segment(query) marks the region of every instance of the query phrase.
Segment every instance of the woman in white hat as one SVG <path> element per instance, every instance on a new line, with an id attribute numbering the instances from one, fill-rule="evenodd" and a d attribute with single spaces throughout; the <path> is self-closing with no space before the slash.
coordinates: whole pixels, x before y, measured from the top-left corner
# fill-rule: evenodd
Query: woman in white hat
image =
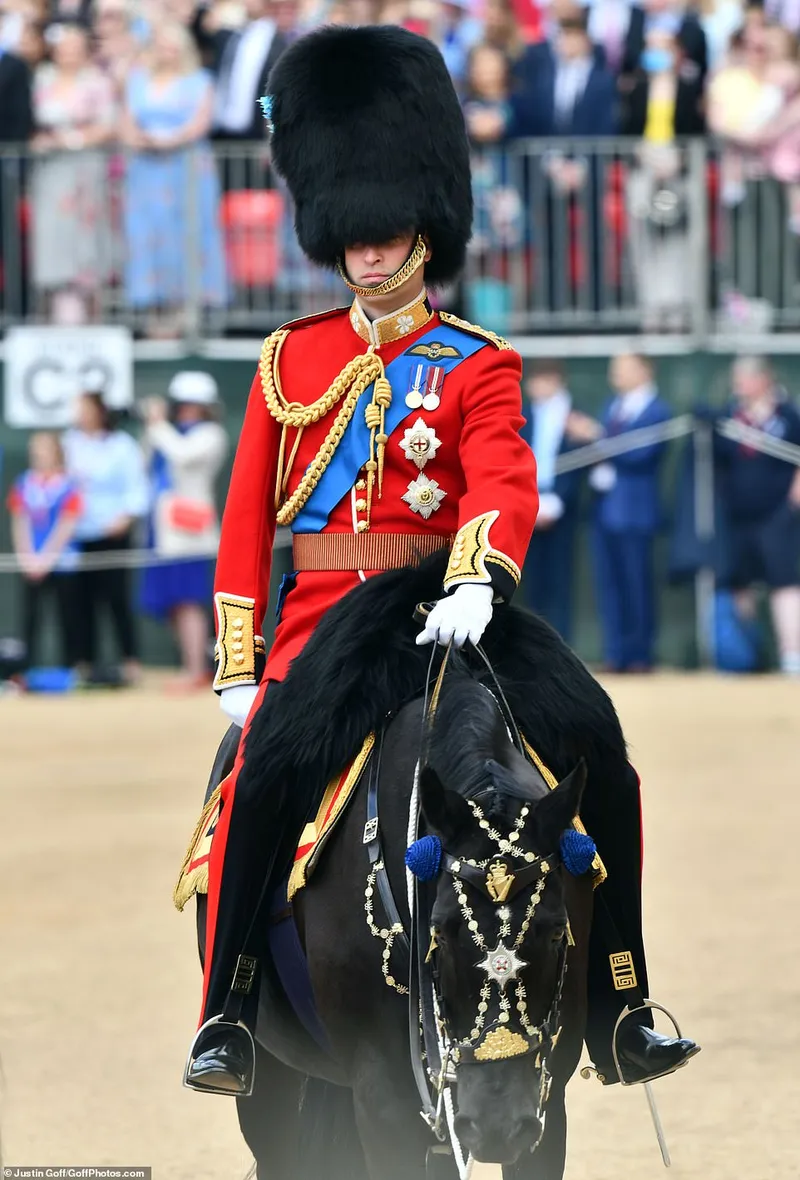
<path id="1" fill-rule="evenodd" d="M 212 376 L 204 371 L 181 371 L 174 376 L 168 388 L 169 402 L 160 398 L 148 399 L 143 406 L 152 490 L 151 542 L 159 561 L 145 571 L 142 587 L 142 608 L 146 614 L 172 623 L 181 652 L 182 674 L 172 687 L 188 690 L 208 686 L 207 654 L 214 560 L 219 542 L 219 521 L 213 488 L 228 449 L 228 436 L 218 421 L 218 388 Z"/>

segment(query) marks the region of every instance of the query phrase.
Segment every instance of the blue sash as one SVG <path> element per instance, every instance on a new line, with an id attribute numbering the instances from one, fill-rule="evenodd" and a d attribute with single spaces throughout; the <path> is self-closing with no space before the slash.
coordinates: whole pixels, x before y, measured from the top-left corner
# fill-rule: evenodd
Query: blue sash
<path id="1" fill-rule="evenodd" d="M 353 486 L 360 470 L 369 458 L 370 432 L 366 425 L 364 410 L 372 399 L 374 387 L 372 383 L 360 397 L 346 431 L 320 481 L 304 507 L 292 523 L 292 531 L 296 533 L 319 532 L 324 528 L 331 512 Z M 385 416 L 385 432 L 390 438 L 399 425 L 410 415 L 424 413 L 421 409 L 409 409 L 405 401 L 415 366 L 431 366 L 434 362 L 416 351 L 419 346 L 435 342 L 456 349 L 459 356 L 436 359 L 436 366 L 448 374 L 463 361 L 488 345 L 487 341 L 445 324 L 439 323 L 413 342 L 411 350 L 402 354 L 389 364 L 385 371 L 393 392 L 392 403 Z M 443 399 L 448 397 L 446 383 L 442 392 Z"/>

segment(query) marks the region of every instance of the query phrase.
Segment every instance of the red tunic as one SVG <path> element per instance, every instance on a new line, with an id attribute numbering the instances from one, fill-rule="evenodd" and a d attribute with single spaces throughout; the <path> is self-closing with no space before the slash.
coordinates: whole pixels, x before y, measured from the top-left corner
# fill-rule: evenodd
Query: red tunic
<path id="1" fill-rule="evenodd" d="M 412 411 L 387 438 L 382 496 L 373 498 L 368 525 L 364 470 L 358 471 L 352 487 L 332 506 L 323 534 L 381 533 L 455 536 L 443 590 L 465 582 L 491 583 L 504 597 L 513 592 L 535 522 L 538 503 L 533 453 L 521 438 L 521 358 L 495 337 L 446 374 L 437 409 Z M 364 572 L 300 572 L 283 608 L 264 674 L 259 675 L 263 640 L 259 635 L 268 600 L 272 548 L 276 526 L 276 485 L 282 429 L 267 407 L 260 372 L 253 382 L 226 503 L 216 572 L 217 656 L 216 688 L 262 681 L 244 733 L 271 680 L 281 680 L 326 610 L 367 576 Z M 307 406 L 319 399 L 354 356 L 368 352 L 368 344 L 354 328 L 355 309 L 338 311 L 291 326 L 277 361 L 277 376 L 285 399 Z M 215 944 L 219 897 L 236 784 L 244 756 L 245 741 L 241 741 L 233 773 L 222 784 L 223 804 L 210 856 L 203 1010 L 205 1014 Z M 402 446 L 404 433 L 420 419 L 439 441 L 422 472 L 445 494 L 427 520 L 401 498 L 421 472 Z M 400 337 L 378 347 L 385 366 L 441 323 L 420 299 L 407 309 L 373 325 L 369 333 Z M 290 496 L 318 452 L 338 409 L 334 408 L 302 434 L 286 490 Z M 391 396 L 404 402 L 408 390 L 396 388 Z M 473 344 L 481 329 L 468 328 L 466 338 Z M 358 415 L 369 398 L 366 391 L 353 411 Z M 391 327 L 407 329 L 410 314 L 416 327 L 399 333 Z"/>
<path id="2" fill-rule="evenodd" d="M 450 563 L 447 589 L 464 581 L 491 581 L 504 597 L 513 590 L 530 540 L 538 506 L 534 457 L 521 436 L 521 357 L 494 337 L 445 376 L 438 408 L 412 410 L 387 440 L 382 495 L 373 497 L 369 524 L 370 533 L 460 535 L 461 563 Z M 260 372 L 253 381 L 224 514 L 215 583 L 220 667 L 215 687 L 256 682 L 260 631 L 268 600 L 272 549 L 276 525 L 275 493 L 282 428 L 268 410 Z M 285 399 L 308 406 L 320 397 L 354 356 L 368 352 L 368 343 L 357 333 L 347 308 L 292 325 L 275 367 Z M 358 571 L 334 572 L 301 571 L 287 598 L 266 665 L 265 679 L 281 680 L 325 611 L 368 575 Z M 424 467 L 424 475 L 436 481 L 445 496 L 427 520 L 401 499 L 420 472 L 403 447 L 404 432 L 420 419 L 434 431 L 440 445 Z M 331 511 L 323 533 L 352 533 L 366 531 L 364 482 L 360 477 Z M 339 405 L 303 432 L 286 490 L 290 495 L 319 450 Z M 435 314 L 426 324 L 379 347 L 379 355 L 386 366 L 442 321 Z M 464 550 L 469 561 L 477 544 L 486 576 L 464 573 Z M 393 399 L 405 400 L 407 389 L 393 389 Z"/>

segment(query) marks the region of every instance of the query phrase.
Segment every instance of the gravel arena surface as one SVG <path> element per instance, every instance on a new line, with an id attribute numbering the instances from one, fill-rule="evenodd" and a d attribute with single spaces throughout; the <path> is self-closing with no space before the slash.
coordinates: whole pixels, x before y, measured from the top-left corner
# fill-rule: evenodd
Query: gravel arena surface
<path id="1" fill-rule="evenodd" d="M 166 698 L 156 678 L 146 688 L 128 693 L 0 700 L 3 754 L 0 907 L 0 1124 L 4 1165 L 152 1165 L 154 1180 L 241 1180 L 250 1164 L 229 1099 L 189 1093 L 179 1085 L 184 1056 L 195 1025 L 200 989 L 192 911 L 179 916 L 170 903 L 173 881 L 201 804 L 204 782 L 225 723 L 212 697 Z M 784 1180 L 800 1176 L 800 948 L 796 842 L 800 821 L 798 780 L 800 684 L 770 678 L 742 680 L 668 674 L 608 681 L 643 781 L 646 834 L 645 907 L 653 997 L 673 1008 L 704 1051 L 686 1070 L 655 1085 L 672 1155 L 674 1180 Z M 576 1077 L 568 1093 L 570 1116 L 567 1180 L 655 1180 L 663 1171 L 643 1092 L 605 1089 Z M 475 1180 L 497 1177 L 500 1170 L 476 1168 Z"/>

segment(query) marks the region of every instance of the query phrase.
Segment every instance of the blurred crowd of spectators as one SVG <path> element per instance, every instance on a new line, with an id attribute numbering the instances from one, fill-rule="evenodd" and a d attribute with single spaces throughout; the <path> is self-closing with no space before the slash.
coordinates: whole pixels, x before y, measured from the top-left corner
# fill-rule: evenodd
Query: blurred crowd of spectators
<path id="1" fill-rule="evenodd" d="M 620 184 L 623 209 L 648 232 L 631 235 L 630 254 L 646 328 L 679 328 L 686 291 L 687 163 L 676 141 L 713 131 L 724 145 L 717 179 L 722 205 L 733 210 L 746 199 L 748 182 L 770 176 L 788 188 L 787 217 L 791 232 L 800 233 L 800 5 L 794 0 L 696 0 L 694 5 L 677 0 L 548 0 L 217 0 L 199 7 L 187 0 L 0 0 L 0 144 L 28 143 L 35 159 L 23 176 L 18 161 L 0 168 L 0 239 L 9 242 L 19 191 L 29 194 L 29 277 L 37 312 L 65 321 L 102 317 L 102 292 L 113 276 L 127 307 L 142 314 L 148 335 L 177 334 L 189 284 L 204 308 L 223 308 L 230 297 L 232 259 L 223 236 L 225 219 L 243 215 L 233 197 L 272 184 L 265 165 L 258 177 L 238 171 L 234 157 L 217 165 L 211 147 L 261 143 L 265 160 L 265 126 L 257 106 L 273 63 L 291 40 L 319 23 L 399 23 L 430 37 L 440 46 L 462 99 L 469 133 L 476 150 L 476 250 L 528 246 L 525 223 L 533 182 L 520 180 L 499 148 L 517 140 L 634 136 L 639 141 Z M 581 154 L 552 151 L 541 157 L 546 189 L 543 217 L 551 287 L 570 262 L 566 248 L 553 255 L 556 209 L 578 195 L 590 230 L 588 300 L 599 305 L 600 252 L 610 179 Z M 268 220 L 272 208 L 264 202 L 249 213 Z"/>
<path id="2" fill-rule="evenodd" d="M 750 672 L 764 666 L 766 653 L 758 589 L 767 590 L 779 667 L 785 675 L 800 677 L 800 466 L 713 431 L 713 460 L 714 542 L 704 547 L 698 526 L 693 441 L 674 470 L 669 501 L 664 496 L 663 464 L 670 444 L 657 431 L 672 417 L 669 402 L 660 395 L 656 372 L 648 357 L 618 354 L 609 365 L 609 385 L 613 395 L 599 420 L 582 413 L 573 403 L 562 365 L 552 362 L 540 363 L 525 385 L 528 398 L 527 434 L 538 460 L 540 511 L 523 575 L 522 591 L 528 606 L 544 616 L 568 639 L 572 636 L 577 524 L 588 516 L 596 604 L 601 625 L 606 670 L 619 673 L 651 671 L 656 659 L 658 582 L 667 574 L 675 581 L 691 580 L 702 566 L 714 571 L 717 589 L 711 618 L 699 620 L 720 669 Z M 800 458 L 800 412 L 763 357 L 741 357 L 732 365 L 730 402 L 721 412 L 698 407 L 697 419 L 712 426 L 723 417 L 796 447 Z M 626 450 L 587 468 L 558 471 L 558 459 L 590 443 L 645 430 Z M 656 562 L 655 540 L 666 528 L 670 536 L 668 563 Z"/>
<path id="3" fill-rule="evenodd" d="M 140 441 L 118 421 L 97 392 L 85 391 L 76 401 L 74 426 L 63 434 L 36 431 L 29 440 L 29 467 L 12 485 L 7 500 L 14 549 L 20 566 L 20 625 L 23 653 L 18 670 L 29 672 L 42 659 L 43 613 L 52 602 L 59 632 L 59 665 L 70 683 L 135 684 L 140 674 L 137 616 L 145 615 L 172 626 L 180 654 L 182 675 L 170 686 L 183 691 L 209 685 L 209 647 L 213 565 L 220 537 L 215 483 L 228 450 L 228 435 L 219 421 L 217 385 L 207 372 L 186 370 L 172 378 L 168 399 L 151 398 L 139 403 Z M 107 624 L 113 633 L 117 662 L 109 667 L 102 654 L 100 632 Z M 135 593 L 128 555 L 137 570 L 143 564 L 132 548 L 152 559 L 137 576 Z"/>
<path id="4" fill-rule="evenodd" d="M 785 675 L 800 677 L 800 464 L 712 430 L 716 517 L 711 543 L 700 537 L 696 512 L 698 471 L 691 437 L 671 459 L 668 478 L 664 466 L 671 446 L 664 429 L 673 417 L 649 358 L 625 353 L 611 359 L 608 375 L 609 399 L 597 418 L 576 406 L 564 367 L 556 361 L 539 361 L 525 379 L 525 437 L 537 457 L 540 511 L 523 574 L 520 599 L 573 642 L 577 542 L 586 534 L 605 670 L 616 673 L 648 673 L 657 662 L 658 606 L 666 577 L 692 584 L 699 569 L 713 570 L 716 586 L 713 616 L 699 621 L 720 669 L 751 673 L 776 662 Z M 144 614 L 173 628 L 183 670 L 171 689 L 190 690 L 208 686 L 212 567 L 220 536 L 215 485 L 228 449 L 215 382 L 206 371 L 182 371 L 171 380 L 168 399 L 148 399 L 137 404 L 134 430 L 121 428 L 95 392 L 78 398 L 74 426 L 61 437 L 42 431 L 31 436 L 28 469 L 12 484 L 7 501 L 20 571 L 20 624 L 25 654 L 19 669 L 34 677 L 41 657 L 42 613 L 49 601 L 60 630 L 62 669 L 89 682 L 135 683 L 139 675 L 138 618 Z M 695 419 L 703 431 L 723 420 L 759 431 L 763 438 L 800 448 L 800 412 L 763 357 L 741 357 L 732 365 L 730 402 L 716 411 L 698 407 Z M 99 628 L 110 624 L 121 671 L 109 677 L 98 644 Z M 771 611 L 773 643 L 763 626 L 762 589 Z M 596 454 L 604 440 L 614 440 L 614 453 Z M 277 553 L 274 579 L 291 556 Z"/>

